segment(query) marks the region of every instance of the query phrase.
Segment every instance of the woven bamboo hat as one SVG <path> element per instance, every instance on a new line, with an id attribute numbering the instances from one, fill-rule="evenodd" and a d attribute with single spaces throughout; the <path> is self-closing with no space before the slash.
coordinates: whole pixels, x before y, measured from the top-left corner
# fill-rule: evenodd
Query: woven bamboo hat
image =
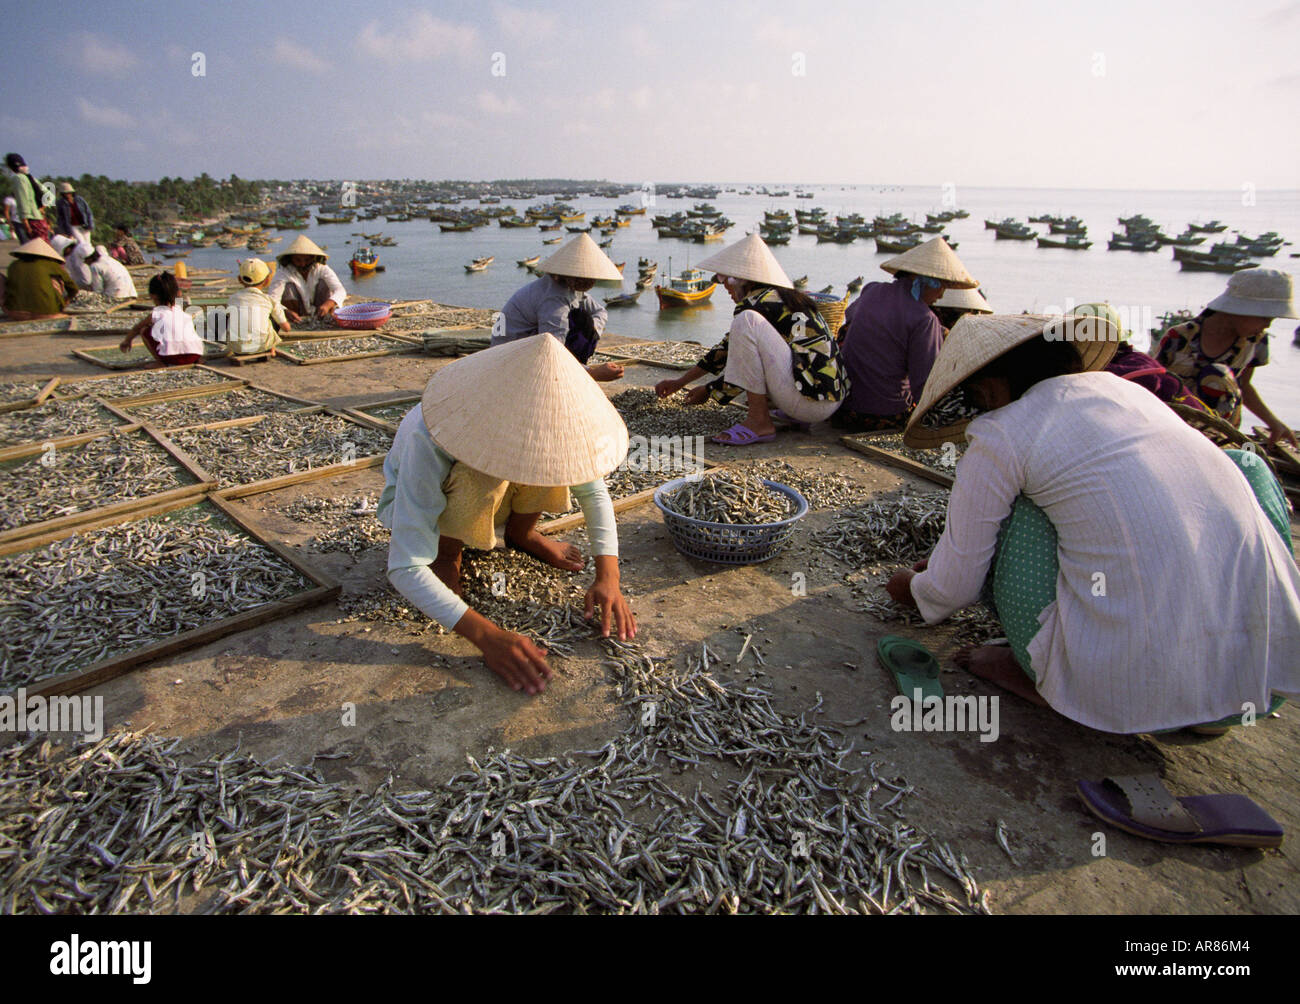
<path id="1" fill-rule="evenodd" d="M 995 312 L 979 289 L 948 287 L 932 306 L 964 310 L 969 312 L 981 314 L 991 314 Z"/>
<path id="2" fill-rule="evenodd" d="M 587 233 L 580 233 L 534 267 L 539 271 L 554 275 L 605 281 L 621 281 L 623 275 Z"/>
<path id="3" fill-rule="evenodd" d="M 1300 317 L 1294 298 L 1292 279 L 1290 275 L 1279 270 L 1255 268 L 1236 272 L 1229 279 L 1226 290 L 1207 305 L 1209 309 L 1229 314 L 1275 318 L 1283 317 L 1292 318 Z"/>
<path id="4" fill-rule="evenodd" d="M 781 288 L 793 288 L 793 284 L 766 244 L 758 235 L 753 234 L 698 263 L 700 269 L 722 275 Z"/>
<path id="5" fill-rule="evenodd" d="M 285 250 L 277 256 L 277 260 L 282 264 L 290 257 L 296 255 L 307 255 L 317 257 L 323 262 L 328 261 L 328 256 L 325 251 L 304 235 L 299 234 Z"/>
<path id="6" fill-rule="evenodd" d="M 628 433 L 621 417 L 598 385 L 559 340 L 548 334 L 538 334 L 477 352 L 447 365 L 431 377 L 422 396 L 422 415 L 432 438 L 443 450 L 463 463 L 494 478 L 534 486 L 575 486 L 605 475 L 624 461 L 628 448 Z"/>
<path id="7" fill-rule="evenodd" d="M 11 254 L 18 255 L 24 255 L 49 259 L 64 264 L 64 257 L 42 238 L 34 238 L 16 248 Z"/>
<path id="8" fill-rule="evenodd" d="M 950 287 L 964 289 L 977 289 L 979 284 L 969 273 L 960 259 L 943 238 L 938 236 L 883 263 L 880 268 L 891 274 L 904 271 L 920 276 L 941 280 Z"/>
<path id="9" fill-rule="evenodd" d="M 1046 315 L 979 315 L 967 314 L 953 326 L 934 363 L 918 403 L 904 433 L 904 445 L 915 448 L 927 448 L 962 439 L 970 418 L 937 428 L 930 428 L 923 424 L 926 413 L 951 391 L 990 362 L 1018 346 L 1040 335 L 1049 340 L 1068 340 L 1080 351 L 1084 371 L 1100 370 L 1112 359 L 1118 344 L 1118 331 L 1107 317 L 1095 315 L 1050 316 Z"/>

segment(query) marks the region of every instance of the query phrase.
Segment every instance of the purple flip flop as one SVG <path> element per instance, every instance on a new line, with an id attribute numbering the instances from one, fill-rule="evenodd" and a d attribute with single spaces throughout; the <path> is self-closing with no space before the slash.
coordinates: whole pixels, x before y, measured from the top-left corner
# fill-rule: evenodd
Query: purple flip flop
<path id="1" fill-rule="evenodd" d="M 1283 843 L 1283 827 L 1249 797 L 1239 794 L 1174 797 L 1154 774 L 1109 777 L 1100 782 L 1079 781 L 1076 786 L 1086 806 L 1101 819 L 1127 832 L 1157 841 L 1182 844 L 1207 843 L 1259 848 L 1278 847 Z"/>
<path id="2" fill-rule="evenodd" d="M 747 427 L 740 423 L 736 423 L 719 435 L 712 437 L 712 442 L 724 445 L 745 446 L 772 441 L 776 438 L 775 433 L 759 436 Z"/>
<path id="3" fill-rule="evenodd" d="M 786 423 L 803 432 L 809 432 L 811 429 L 811 423 L 801 422 L 791 417 L 781 409 L 777 408 L 771 411 L 771 415 L 774 420 Z"/>

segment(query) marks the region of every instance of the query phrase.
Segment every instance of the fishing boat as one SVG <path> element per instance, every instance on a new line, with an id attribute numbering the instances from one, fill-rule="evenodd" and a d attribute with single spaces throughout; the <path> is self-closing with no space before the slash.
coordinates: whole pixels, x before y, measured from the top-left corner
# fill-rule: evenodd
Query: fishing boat
<path id="1" fill-rule="evenodd" d="M 677 276 L 670 276 L 668 285 L 656 285 L 655 289 L 661 309 L 698 306 L 709 300 L 717 285 L 699 269 L 689 267 Z"/>
<path id="2" fill-rule="evenodd" d="M 439 223 L 439 230 L 444 233 L 451 232 L 468 232 L 474 230 L 474 224 L 468 223 Z"/>
<path id="3" fill-rule="evenodd" d="M 154 245 L 156 249 L 161 252 L 176 252 L 188 249 L 188 245 L 183 243 L 168 241 L 163 240 L 154 235 Z M 239 246 L 246 242 L 246 238 L 239 242 Z"/>
<path id="4" fill-rule="evenodd" d="M 345 224 L 353 222 L 355 218 L 353 214 L 335 216 L 323 215 L 317 214 L 316 218 L 318 225 L 339 224 Z"/>
<path id="5" fill-rule="evenodd" d="M 1227 229 L 1227 225 L 1217 220 L 1212 220 L 1205 224 L 1189 223 L 1187 229 L 1199 233 L 1221 233 Z"/>
<path id="6" fill-rule="evenodd" d="M 820 295 L 821 294 L 830 294 L 833 289 L 833 284 L 829 284 L 822 289 L 818 291 Z"/>
<path id="7" fill-rule="evenodd" d="M 1037 233 L 1027 225 L 1017 222 L 1007 224 L 1000 224 L 994 228 L 996 239 L 1024 241 L 1033 240 L 1037 237 Z"/>
<path id="8" fill-rule="evenodd" d="M 1080 236 L 1086 234 L 1087 228 L 1078 217 L 1072 216 L 1063 220 L 1057 219 L 1049 222 L 1049 232 L 1054 235 L 1058 234 Z"/>
<path id="9" fill-rule="evenodd" d="M 409 221 L 411 218 L 409 214 L 403 213 L 393 215 L 386 215 L 385 218 L 387 222 L 402 222 Z"/>
<path id="10" fill-rule="evenodd" d="M 542 243 L 545 245 L 552 245 L 560 242 L 563 238 L 558 236 L 553 238 L 543 239 Z"/>
<path id="11" fill-rule="evenodd" d="M 1074 236 L 1068 236 L 1061 240 L 1039 236 L 1037 240 L 1037 246 L 1041 248 L 1057 248 L 1062 249 L 1085 250 L 1091 247 L 1093 242 L 1089 241 L 1082 237 Z"/>
<path id="12" fill-rule="evenodd" d="M 627 204 L 622 204 L 615 209 L 615 214 L 621 216 L 644 216 L 647 210 L 645 206 L 637 207 Z"/>
<path id="13" fill-rule="evenodd" d="M 1150 252 L 1159 250 L 1161 246 L 1159 242 L 1153 239 L 1146 239 L 1141 236 L 1129 236 L 1113 233 L 1107 244 L 1108 250 L 1125 250 L 1137 252 Z"/>
<path id="14" fill-rule="evenodd" d="M 509 217 L 500 217 L 497 222 L 500 228 L 531 228 L 533 223 L 518 216 L 511 216 Z"/>
<path id="15" fill-rule="evenodd" d="M 516 261 L 519 267 L 528 267 L 537 264 L 540 260 L 540 255 L 535 255 L 528 258 Z"/>
<path id="16" fill-rule="evenodd" d="M 485 261 L 477 261 L 464 266 L 465 270 L 468 272 L 481 272 L 485 270 L 491 262 Z"/>
<path id="17" fill-rule="evenodd" d="M 893 239 L 877 236 L 875 240 L 878 253 L 890 253 L 899 254 L 919 246 L 922 242 L 920 238 L 906 237 Z"/>
<path id="18" fill-rule="evenodd" d="M 557 221 L 547 224 L 539 224 L 538 227 L 540 231 L 555 231 L 561 228 L 562 224 Z"/>
<path id="19" fill-rule="evenodd" d="M 495 256 L 481 256 L 483 257 L 476 258 L 472 260 L 474 264 L 490 264 L 495 261 Z"/>
<path id="20" fill-rule="evenodd" d="M 374 274 L 378 265 L 378 257 L 369 248 L 361 247 L 355 251 L 349 263 L 352 272 L 354 276 L 365 274 Z"/>
<path id="21" fill-rule="evenodd" d="M 864 282 L 864 276 L 860 275 L 849 282 L 847 287 L 848 293 L 856 293 L 861 289 Z"/>
<path id="22" fill-rule="evenodd" d="M 1195 246 L 1203 244 L 1207 239 L 1205 235 L 1199 234 L 1189 228 L 1173 239 L 1172 243 L 1185 246 Z"/>
<path id="23" fill-rule="evenodd" d="M 634 306 L 644 289 L 638 288 L 636 291 L 617 295 L 605 298 L 605 302 L 608 307 L 627 307 Z"/>
<path id="24" fill-rule="evenodd" d="M 1167 311 L 1158 318 L 1155 326 L 1150 329 L 1153 348 L 1168 330 L 1174 326 L 1194 319 L 1194 314 L 1188 310 L 1180 310 L 1176 311 Z"/>
<path id="25" fill-rule="evenodd" d="M 598 242 L 598 246 L 602 248 L 607 248 L 612 246 L 613 241 L 613 237 L 608 238 Z"/>
<path id="26" fill-rule="evenodd" d="M 644 269 L 648 267 L 658 268 L 658 262 L 641 256 L 638 261 L 638 267 Z"/>
<path id="27" fill-rule="evenodd" d="M 565 229 L 570 233 L 589 233 L 592 228 L 588 225 L 583 226 L 567 226 Z"/>
<path id="28" fill-rule="evenodd" d="M 808 276 L 805 275 L 792 281 L 794 289 L 802 289 L 806 288 L 808 281 Z"/>
<path id="29" fill-rule="evenodd" d="M 770 246 L 779 246 L 788 245 L 791 239 L 789 231 L 780 233 L 768 234 L 761 234 L 763 240 Z"/>
<path id="30" fill-rule="evenodd" d="M 561 223 L 565 223 L 580 222 L 584 220 L 586 215 L 585 212 L 570 212 L 568 213 L 562 213 L 557 217 Z"/>
<path id="31" fill-rule="evenodd" d="M 1204 271 L 1224 273 L 1229 273 L 1258 267 L 1258 263 L 1239 259 L 1219 258 L 1220 259 L 1197 260 L 1180 260 L 1180 269 L 1184 271 Z"/>

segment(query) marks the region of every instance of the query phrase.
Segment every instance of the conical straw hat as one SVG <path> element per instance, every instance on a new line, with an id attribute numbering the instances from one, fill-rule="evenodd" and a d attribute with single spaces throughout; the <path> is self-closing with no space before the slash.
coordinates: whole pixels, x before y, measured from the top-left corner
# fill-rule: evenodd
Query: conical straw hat
<path id="1" fill-rule="evenodd" d="M 582 232 L 534 267 L 539 271 L 560 276 L 622 282 L 622 274 L 587 233 Z"/>
<path id="2" fill-rule="evenodd" d="M 539 334 L 477 352 L 446 366 L 431 377 L 422 396 L 422 415 L 432 438 L 443 450 L 463 463 L 494 478 L 535 486 L 575 486 L 605 475 L 626 459 L 629 435 L 622 419 L 601 389 L 567 349 L 551 334 Z"/>
<path id="3" fill-rule="evenodd" d="M 700 269 L 731 277 L 783 288 L 793 288 L 793 284 L 764 241 L 756 234 L 747 237 L 698 263 Z"/>
<path id="4" fill-rule="evenodd" d="M 920 276 L 938 279 L 955 288 L 976 289 L 980 285 L 968 272 L 960 259 L 943 238 L 938 236 L 883 263 L 880 267 L 891 274 L 904 271 Z"/>
<path id="5" fill-rule="evenodd" d="M 920 399 L 904 433 L 904 444 L 913 448 L 930 448 L 947 441 L 958 441 L 962 438 L 969 419 L 938 428 L 928 428 L 921 423 L 927 412 L 947 394 L 987 364 L 1014 348 L 1040 335 L 1052 340 L 1070 340 L 1081 354 L 1084 371 L 1100 370 L 1112 359 L 1118 344 L 1118 332 L 1110 320 L 1104 316 L 982 315 L 967 314 L 956 323 L 945 340 L 927 379 Z"/>
<path id="6" fill-rule="evenodd" d="M 65 259 L 51 245 L 41 238 L 34 238 L 14 249 L 13 254 L 22 254 L 50 259 L 63 265 Z"/>
<path id="7" fill-rule="evenodd" d="M 309 255 L 318 257 L 324 261 L 328 259 L 326 252 L 304 235 L 299 234 L 285 250 L 276 257 L 281 264 L 289 257 L 295 255 Z"/>
<path id="8" fill-rule="evenodd" d="M 964 310 L 970 312 L 991 315 L 994 311 L 980 290 L 952 287 L 944 290 L 940 298 L 932 306 Z"/>

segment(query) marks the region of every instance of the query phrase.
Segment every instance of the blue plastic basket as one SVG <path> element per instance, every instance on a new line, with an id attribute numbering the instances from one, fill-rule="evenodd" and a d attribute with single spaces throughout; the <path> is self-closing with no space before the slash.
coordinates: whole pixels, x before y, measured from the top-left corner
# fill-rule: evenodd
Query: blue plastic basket
<path id="1" fill-rule="evenodd" d="M 798 491 L 777 482 L 762 479 L 765 486 L 784 495 L 795 503 L 797 508 L 794 514 L 778 522 L 752 525 L 715 523 L 684 516 L 668 509 L 662 500 L 692 478 L 683 477 L 668 482 L 656 490 L 654 500 L 663 515 L 665 524 L 676 547 L 684 554 L 709 561 L 728 564 L 747 564 L 765 561 L 773 557 L 788 543 L 795 523 L 806 515 L 809 509 L 808 503 Z"/>

